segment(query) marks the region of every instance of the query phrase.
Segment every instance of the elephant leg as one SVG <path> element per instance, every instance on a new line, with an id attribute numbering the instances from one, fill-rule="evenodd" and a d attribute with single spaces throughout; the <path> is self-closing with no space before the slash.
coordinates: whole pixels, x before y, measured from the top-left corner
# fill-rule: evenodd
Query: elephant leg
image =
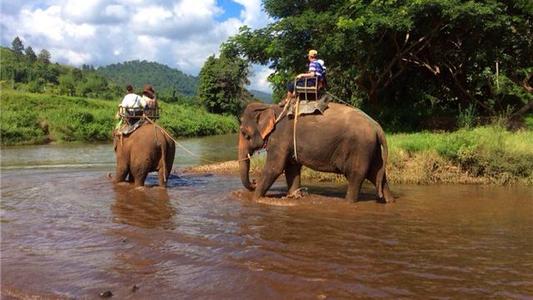
<path id="1" fill-rule="evenodd" d="M 301 175 L 301 164 L 290 164 L 286 166 L 285 171 L 285 175 L 288 188 L 288 195 L 292 195 L 294 193 L 300 188 L 301 184 L 300 173 Z"/>
<path id="2" fill-rule="evenodd" d="M 358 200 L 359 194 L 361 187 L 361 186 L 365 178 L 365 176 L 360 174 L 361 173 L 352 173 L 351 175 L 347 176 L 348 182 L 348 186 L 346 195 L 345 200 L 350 201 L 357 202 Z"/>
<path id="3" fill-rule="evenodd" d="M 135 187 L 140 187 L 144 186 L 145 181 L 148 174 L 148 172 L 137 172 L 137 174 L 133 176 L 134 180 L 134 183 Z"/>
<path id="4" fill-rule="evenodd" d="M 162 187 L 166 187 L 170 172 L 168 172 L 167 168 L 159 168 L 158 172 L 159 184 Z"/>
<path id="5" fill-rule="evenodd" d="M 126 165 L 117 165 L 116 170 L 116 174 L 114 182 L 117 183 L 126 181 L 129 171 L 129 167 Z"/>
<path id="6" fill-rule="evenodd" d="M 363 182 L 367 176 L 368 169 L 369 167 L 368 163 L 368 159 L 361 155 L 354 157 L 354 161 L 351 163 L 352 167 L 345 175 L 348 181 L 348 186 L 346 196 L 346 200 L 355 202 L 358 201 L 359 193 Z"/>
<path id="7" fill-rule="evenodd" d="M 126 181 L 130 183 L 133 183 L 134 181 L 134 179 L 131 173 L 128 172 Z"/>
<path id="8" fill-rule="evenodd" d="M 380 196 L 378 192 L 378 195 L 379 201 L 386 203 L 395 202 L 394 197 L 391 192 L 388 185 L 387 180 L 385 175 L 382 182 L 377 177 L 380 166 L 373 165 L 369 171 L 369 173 L 367 179 L 372 182 L 375 186 L 376 187 L 376 191 L 379 191 L 379 188 L 378 183 L 381 182 L 382 186 L 382 190 L 383 194 Z"/>
<path id="9" fill-rule="evenodd" d="M 385 178 L 383 185 L 383 194 L 385 203 L 390 203 L 395 202 L 395 199 L 390 189 L 386 180 Z"/>
<path id="10" fill-rule="evenodd" d="M 254 201 L 265 195 L 267 190 L 271 187 L 274 182 L 284 170 L 286 160 L 284 156 L 278 154 L 272 153 L 268 153 L 265 165 L 261 177 L 254 193 Z"/>

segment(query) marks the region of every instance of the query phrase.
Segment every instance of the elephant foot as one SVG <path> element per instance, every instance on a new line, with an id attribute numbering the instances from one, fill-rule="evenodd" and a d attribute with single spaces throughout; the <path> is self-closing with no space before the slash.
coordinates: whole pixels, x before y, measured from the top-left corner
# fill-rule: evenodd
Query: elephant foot
<path id="1" fill-rule="evenodd" d="M 308 191 L 306 187 L 301 187 L 303 188 L 299 188 L 294 191 L 287 194 L 287 198 L 296 198 L 294 199 L 302 198 L 308 195 L 309 195 Z"/>
<path id="2" fill-rule="evenodd" d="M 383 191 L 383 197 L 378 200 L 381 203 L 394 203 L 395 201 L 395 199 L 387 185 L 385 185 Z"/>

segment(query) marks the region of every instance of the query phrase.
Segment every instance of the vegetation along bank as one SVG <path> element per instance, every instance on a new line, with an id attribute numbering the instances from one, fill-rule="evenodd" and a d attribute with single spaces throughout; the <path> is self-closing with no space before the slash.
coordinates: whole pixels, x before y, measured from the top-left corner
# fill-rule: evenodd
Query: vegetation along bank
<path id="1" fill-rule="evenodd" d="M 387 168 L 387 176 L 389 181 L 393 183 L 412 183 L 416 184 L 447 183 L 509 184 L 533 185 L 533 131 L 524 129 L 516 132 L 509 132 L 502 126 L 496 124 L 491 126 L 463 129 L 453 132 L 432 133 L 428 132 L 388 135 L 389 157 Z M 237 160 L 218 164 L 213 164 L 190 168 L 188 172 L 238 173 L 239 168 Z M 345 182 L 344 176 L 328 173 L 316 172 L 304 167 L 301 178 L 305 181 L 338 182 Z M 251 174 L 258 176 L 265 162 L 265 155 L 257 155 L 252 158 L 251 169 Z"/>
<path id="2" fill-rule="evenodd" d="M 71 142 L 76 141 L 83 142 L 112 141 L 111 133 L 117 121 L 114 117 L 117 110 L 118 100 L 114 101 L 77 97 L 17 92 L 3 89 L 0 96 L 0 105 L 2 109 L 0 116 L 1 145 L 40 144 L 52 142 Z M 159 124 L 176 137 L 213 135 L 236 132 L 238 125 L 237 121 L 234 117 L 208 113 L 203 107 L 188 105 L 171 104 L 160 102 L 162 112 Z"/>

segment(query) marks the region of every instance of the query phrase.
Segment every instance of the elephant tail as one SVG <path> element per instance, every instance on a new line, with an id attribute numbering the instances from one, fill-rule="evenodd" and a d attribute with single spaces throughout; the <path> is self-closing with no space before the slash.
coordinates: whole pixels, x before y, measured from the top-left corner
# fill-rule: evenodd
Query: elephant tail
<path id="1" fill-rule="evenodd" d="M 383 129 L 378 125 L 377 132 L 377 136 L 379 143 L 381 147 L 382 161 L 383 162 L 377 173 L 376 184 L 379 199 L 384 197 L 383 192 L 383 187 L 385 180 L 385 176 L 386 166 L 388 158 L 388 148 L 387 143 Z"/>

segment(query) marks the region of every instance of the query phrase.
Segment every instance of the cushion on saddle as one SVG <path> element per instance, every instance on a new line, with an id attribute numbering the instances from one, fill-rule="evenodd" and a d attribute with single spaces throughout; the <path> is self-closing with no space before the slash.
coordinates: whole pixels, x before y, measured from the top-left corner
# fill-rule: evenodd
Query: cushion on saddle
<path id="1" fill-rule="evenodd" d="M 313 101 L 300 100 L 298 110 L 298 116 L 308 114 L 320 113 L 321 114 L 327 109 L 329 101 L 331 100 L 328 95 L 324 95 L 317 101 L 313 100 Z M 288 116 L 294 116 L 296 111 L 296 101 L 290 104 L 288 111 Z"/>

